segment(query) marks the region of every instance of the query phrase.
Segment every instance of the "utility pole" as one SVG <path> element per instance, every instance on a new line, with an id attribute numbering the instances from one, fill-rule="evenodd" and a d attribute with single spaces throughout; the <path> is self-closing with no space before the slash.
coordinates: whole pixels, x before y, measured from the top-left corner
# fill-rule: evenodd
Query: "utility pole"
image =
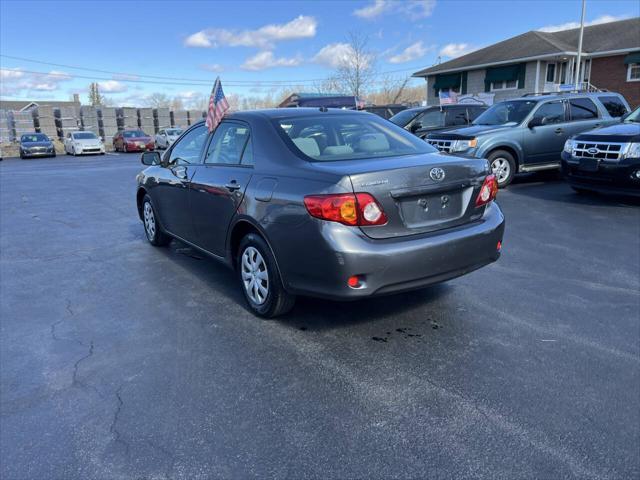
<path id="1" fill-rule="evenodd" d="M 575 70 L 575 86 L 576 90 L 580 89 L 579 85 L 581 73 L 581 69 L 580 65 L 581 59 L 581 54 L 583 39 L 584 21 L 586 5 L 586 0 L 582 0 L 582 9 L 580 26 L 578 46 L 577 57 L 577 62 Z"/>

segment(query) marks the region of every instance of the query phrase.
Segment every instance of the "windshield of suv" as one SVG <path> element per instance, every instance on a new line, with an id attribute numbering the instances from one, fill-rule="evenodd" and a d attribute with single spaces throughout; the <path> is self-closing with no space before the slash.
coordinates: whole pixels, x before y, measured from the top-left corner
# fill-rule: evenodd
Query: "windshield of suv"
<path id="1" fill-rule="evenodd" d="M 168 136 L 179 136 L 182 132 L 182 130 L 180 129 L 168 129 L 167 128 L 166 133 Z"/>
<path id="2" fill-rule="evenodd" d="M 623 121 L 626 123 L 640 123 L 640 107 L 636 109 L 636 110 L 629 114 L 629 116 Z"/>
<path id="3" fill-rule="evenodd" d="M 79 132 L 73 134 L 73 138 L 76 139 L 97 139 L 97 137 L 94 133 L 90 132 Z"/>
<path id="4" fill-rule="evenodd" d="M 375 115 L 365 114 L 333 115 L 326 114 L 307 116 L 308 115 L 274 120 L 275 124 L 288 146 L 294 153 L 303 155 L 317 161 L 351 160 L 408 155 L 438 152 L 435 148 L 403 129 Z"/>
<path id="5" fill-rule="evenodd" d="M 520 124 L 531 111 L 538 102 L 533 100 L 515 100 L 513 101 L 506 101 L 495 104 L 475 119 L 473 125 L 501 125 L 512 122 Z"/>
<path id="6" fill-rule="evenodd" d="M 46 135 L 42 134 L 32 134 L 28 135 L 24 135 L 20 138 L 22 143 L 37 142 L 45 142 L 49 141 L 49 139 Z"/>
<path id="7" fill-rule="evenodd" d="M 145 137 L 147 136 L 143 131 L 139 130 L 133 130 L 131 131 L 124 131 L 123 133 L 123 137 L 128 138 Z"/>
<path id="8" fill-rule="evenodd" d="M 419 114 L 423 111 L 421 110 L 407 109 L 409 110 L 404 110 L 396 114 L 389 118 L 389 121 L 399 126 L 404 127 Z"/>

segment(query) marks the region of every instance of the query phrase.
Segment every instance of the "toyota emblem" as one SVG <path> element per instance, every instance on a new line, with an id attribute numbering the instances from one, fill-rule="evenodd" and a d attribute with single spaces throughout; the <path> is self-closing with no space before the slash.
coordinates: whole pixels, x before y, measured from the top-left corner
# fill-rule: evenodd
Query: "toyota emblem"
<path id="1" fill-rule="evenodd" d="M 442 168 L 438 167 L 436 167 L 431 169 L 429 175 L 432 180 L 437 181 L 442 181 L 445 177 L 445 172 Z"/>

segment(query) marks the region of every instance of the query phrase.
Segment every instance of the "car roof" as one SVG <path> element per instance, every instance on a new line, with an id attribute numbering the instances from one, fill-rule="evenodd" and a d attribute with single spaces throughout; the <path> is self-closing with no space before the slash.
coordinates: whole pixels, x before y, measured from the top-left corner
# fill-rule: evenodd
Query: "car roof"
<path id="1" fill-rule="evenodd" d="M 571 98 L 590 98 L 604 96 L 615 96 L 622 97 L 618 92 L 606 92 L 602 91 L 600 92 L 568 92 L 564 93 L 560 92 L 556 93 L 543 93 L 527 95 L 521 97 L 510 99 L 508 100 L 557 100 Z"/>

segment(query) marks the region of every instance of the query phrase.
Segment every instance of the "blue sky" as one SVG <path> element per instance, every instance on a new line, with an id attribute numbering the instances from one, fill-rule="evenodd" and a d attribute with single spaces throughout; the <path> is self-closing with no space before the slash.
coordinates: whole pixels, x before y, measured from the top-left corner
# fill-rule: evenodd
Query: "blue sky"
<path id="1" fill-rule="evenodd" d="M 443 62 L 472 49 L 487 45 L 530 30 L 551 27 L 559 29 L 579 20 L 580 4 L 579 0 L 493 1 L 439 0 L 407 1 L 364 0 L 360 1 L 181 1 L 112 1 L 108 2 L 0 0 L 0 64 L 2 77 L 0 92 L 3 98 L 30 99 L 66 99 L 76 91 L 86 99 L 86 86 L 93 80 L 100 82 L 103 94 L 120 103 L 140 104 L 146 95 L 157 92 L 188 99 L 208 94 L 216 75 L 220 75 L 226 91 L 246 95 L 262 95 L 276 88 L 274 84 L 313 85 L 313 81 L 330 75 L 337 59 L 348 53 L 345 43 L 348 32 L 357 31 L 369 38 L 369 49 L 376 53 L 377 71 L 400 77 L 435 63 L 440 55 Z M 603 21 L 640 15 L 638 0 L 587 0 L 587 22 Z M 24 59 L 36 60 L 57 65 L 30 62 Z"/>

